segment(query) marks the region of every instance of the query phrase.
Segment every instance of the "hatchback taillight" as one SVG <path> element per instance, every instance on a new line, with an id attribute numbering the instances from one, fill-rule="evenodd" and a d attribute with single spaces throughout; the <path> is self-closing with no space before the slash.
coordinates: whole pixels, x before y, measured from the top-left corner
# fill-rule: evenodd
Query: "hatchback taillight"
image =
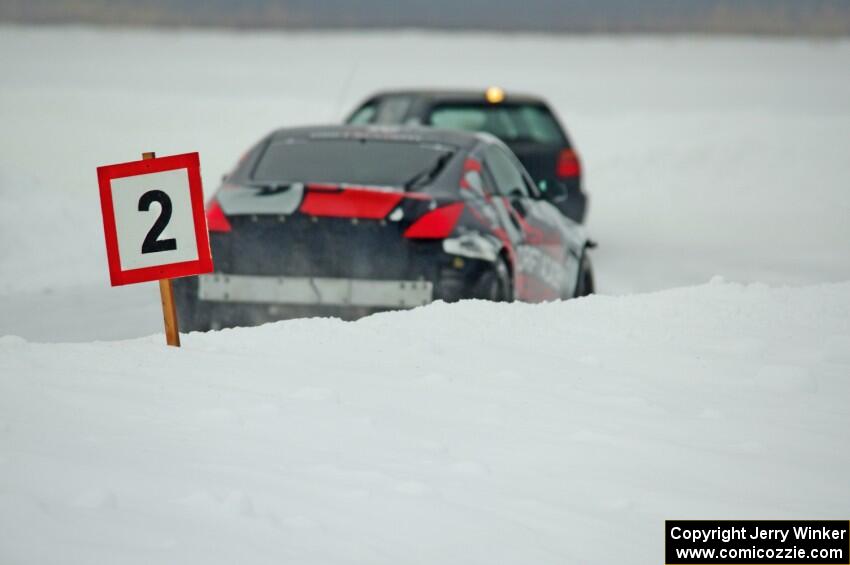
<path id="1" fill-rule="evenodd" d="M 217 199 L 212 199 L 207 205 L 205 209 L 206 218 L 208 230 L 211 232 L 231 232 L 231 226 L 220 205 Z"/>
<path id="2" fill-rule="evenodd" d="M 572 149 L 565 149 L 560 152 L 556 167 L 556 173 L 559 178 L 578 177 L 581 173 L 581 163 L 578 154 Z"/>
<path id="3" fill-rule="evenodd" d="M 464 203 L 454 203 L 436 209 L 426 213 L 409 226 L 404 233 L 404 237 L 412 239 L 443 239 L 448 237 L 453 231 L 464 209 Z"/>

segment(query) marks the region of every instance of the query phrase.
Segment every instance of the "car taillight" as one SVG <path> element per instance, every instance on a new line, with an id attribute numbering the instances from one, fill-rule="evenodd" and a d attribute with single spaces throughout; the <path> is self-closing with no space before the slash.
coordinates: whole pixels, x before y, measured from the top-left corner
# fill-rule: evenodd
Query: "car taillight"
<path id="1" fill-rule="evenodd" d="M 581 175 L 581 164 L 577 153 L 571 149 L 565 149 L 560 152 L 556 168 L 556 173 L 559 178 L 574 177 Z"/>
<path id="2" fill-rule="evenodd" d="M 405 238 L 418 239 L 443 239 L 449 236 L 454 229 L 463 211 L 464 207 L 464 203 L 454 203 L 431 211 L 422 216 L 411 225 L 407 229 L 404 233 Z"/>
<path id="3" fill-rule="evenodd" d="M 217 199 L 212 199 L 206 206 L 205 211 L 208 229 L 211 232 L 231 232 L 231 226 L 224 213 Z"/>

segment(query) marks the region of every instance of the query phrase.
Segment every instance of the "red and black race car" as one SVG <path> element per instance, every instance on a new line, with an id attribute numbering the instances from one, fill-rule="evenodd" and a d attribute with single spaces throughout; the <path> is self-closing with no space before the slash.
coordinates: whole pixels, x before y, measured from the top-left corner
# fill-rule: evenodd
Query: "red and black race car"
<path id="1" fill-rule="evenodd" d="M 586 215 L 588 197 L 583 188 L 581 162 L 575 146 L 549 105 L 540 97 L 526 94 L 508 93 L 497 87 L 491 87 L 486 90 L 401 90 L 385 91 L 374 94 L 359 105 L 345 121 L 349 124 L 394 125 L 421 125 L 490 133 L 505 142 L 519 159 L 550 201 L 569 217 L 582 223 Z"/>
<path id="2" fill-rule="evenodd" d="M 593 291 L 593 276 L 588 251 L 592 245 L 582 228 L 544 200 L 522 165 L 500 140 L 487 134 L 425 128 L 351 126 L 281 129 L 266 137 L 247 153 L 206 206 L 215 273 L 174 281 L 181 326 L 189 331 L 256 324 L 305 315 L 335 315 L 350 320 L 376 311 L 415 307 L 435 300 L 454 301 L 465 298 L 541 301 L 584 295 Z"/>

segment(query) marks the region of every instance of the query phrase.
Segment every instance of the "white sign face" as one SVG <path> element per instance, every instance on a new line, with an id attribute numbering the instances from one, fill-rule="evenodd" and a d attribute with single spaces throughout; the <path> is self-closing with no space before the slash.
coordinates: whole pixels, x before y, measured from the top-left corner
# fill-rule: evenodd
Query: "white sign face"
<path id="1" fill-rule="evenodd" d="M 187 168 L 113 179 L 111 186 L 121 270 L 129 270 L 171 263 L 198 260 L 198 255 Z"/>
<path id="2" fill-rule="evenodd" d="M 195 275 L 212 272 L 213 266 L 204 209 L 199 156 L 196 152 L 97 167 L 98 181 L 110 278 L 112 286 Z"/>

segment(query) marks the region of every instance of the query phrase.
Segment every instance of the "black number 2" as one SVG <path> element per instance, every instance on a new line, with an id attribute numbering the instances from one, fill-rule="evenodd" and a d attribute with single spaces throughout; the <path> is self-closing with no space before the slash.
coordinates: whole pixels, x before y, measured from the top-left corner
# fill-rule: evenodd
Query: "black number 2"
<path id="1" fill-rule="evenodd" d="M 150 207 L 153 202 L 157 202 L 161 205 L 161 210 L 160 214 L 149 231 L 142 244 L 141 253 L 143 254 L 174 250 L 176 249 L 176 238 L 170 238 L 162 240 L 158 239 L 168 224 L 172 214 L 172 203 L 168 195 L 164 192 L 160 190 L 151 190 L 143 194 L 139 199 L 138 208 L 139 211 L 149 211 Z"/>

